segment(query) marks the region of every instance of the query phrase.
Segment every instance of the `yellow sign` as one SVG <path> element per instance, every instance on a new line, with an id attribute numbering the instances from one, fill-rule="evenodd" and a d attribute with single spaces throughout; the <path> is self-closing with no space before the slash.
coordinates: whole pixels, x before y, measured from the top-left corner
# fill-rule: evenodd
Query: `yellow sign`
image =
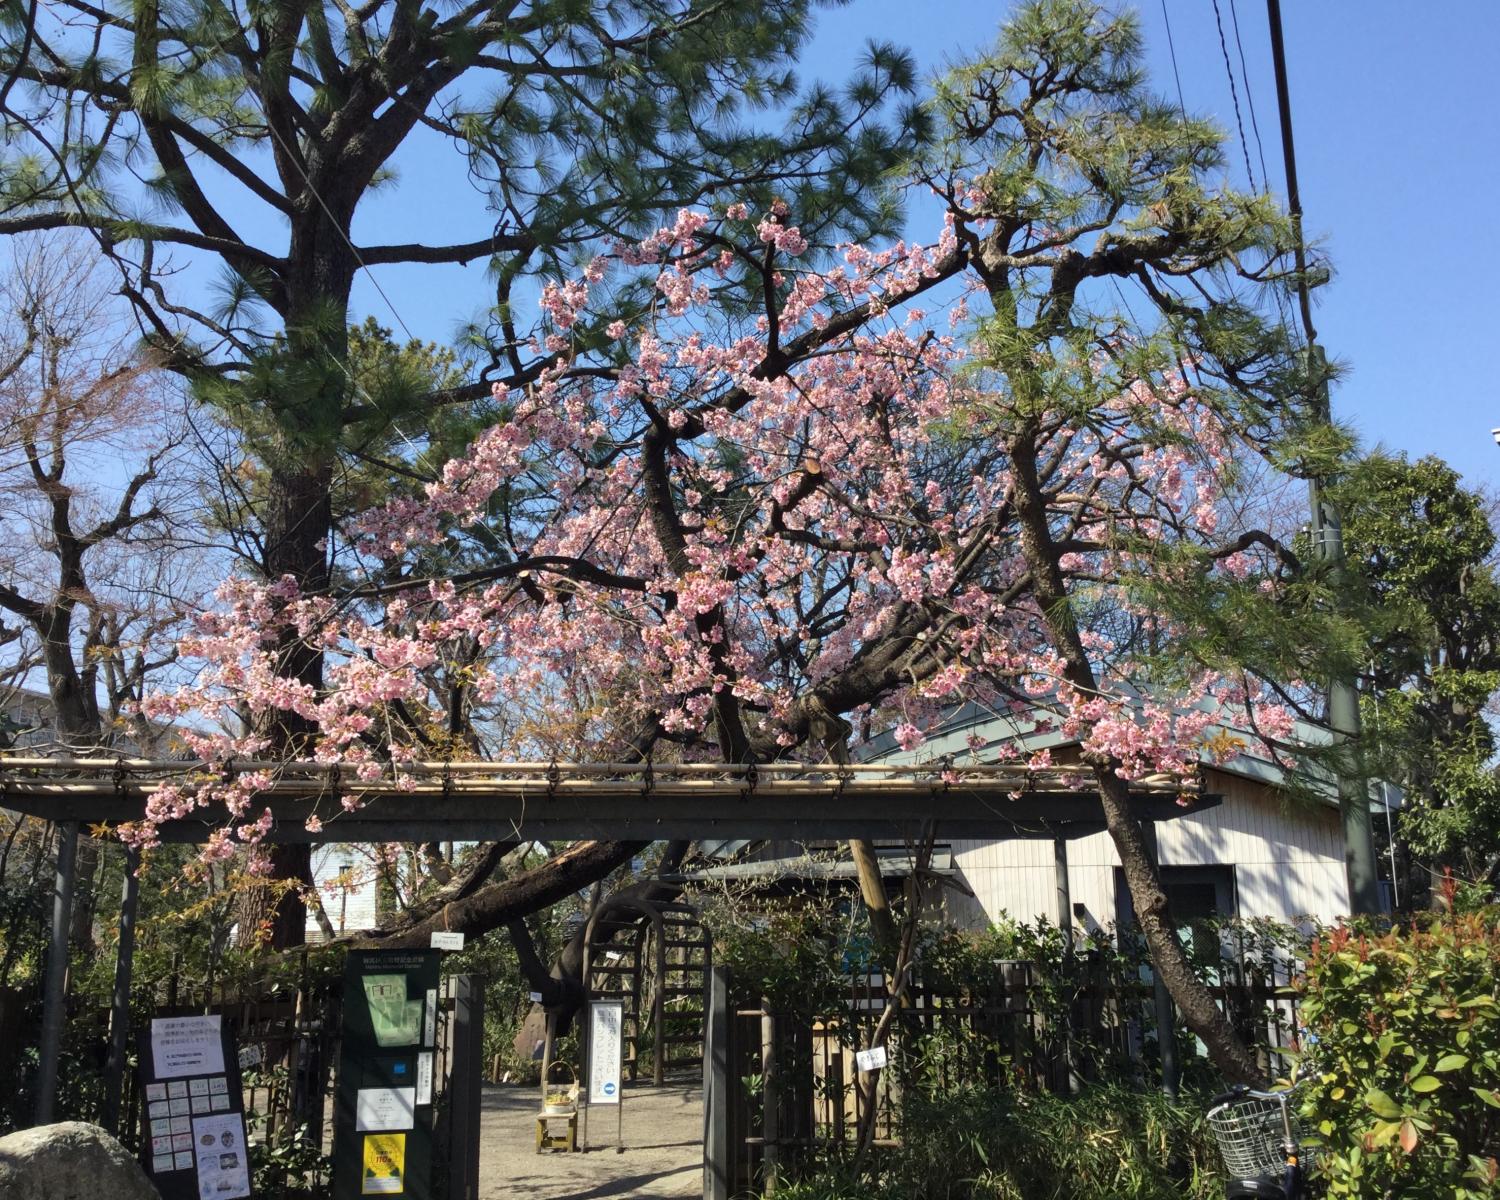
<path id="1" fill-rule="evenodd" d="M 381 1133 L 365 1135 L 363 1155 L 362 1195 L 398 1195 L 404 1193 L 404 1164 L 406 1135 L 402 1133 Z"/>

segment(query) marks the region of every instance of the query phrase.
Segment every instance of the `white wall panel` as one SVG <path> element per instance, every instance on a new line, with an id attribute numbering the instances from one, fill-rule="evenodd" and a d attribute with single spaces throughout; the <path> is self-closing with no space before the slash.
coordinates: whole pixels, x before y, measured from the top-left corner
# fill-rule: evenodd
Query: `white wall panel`
<path id="1" fill-rule="evenodd" d="M 1240 916 L 1288 920 L 1305 915 L 1329 921 L 1349 910 L 1338 815 L 1329 805 L 1289 807 L 1265 785 L 1210 769 L 1207 790 L 1224 796 L 1221 806 L 1185 814 L 1158 827 L 1163 866 L 1234 865 Z M 950 893 L 947 907 L 951 920 L 966 925 L 985 924 L 1006 915 L 1019 920 L 1058 919 L 1052 842 L 1028 839 L 997 842 L 958 841 L 952 845 L 961 883 L 973 891 L 973 900 Z M 1104 926 L 1115 920 L 1114 870 L 1120 863 L 1109 834 L 1100 833 L 1069 842 L 1069 877 L 1072 901 L 1085 906 L 1090 920 Z"/>
<path id="2" fill-rule="evenodd" d="M 336 933 L 355 932 L 377 928 L 378 923 L 377 902 L 378 887 L 371 861 L 366 853 L 354 847 L 324 846 L 315 849 L 313 857 L 313 878 L 325 911 Z M 323 936 L 314 915 L 309 911 L 306 928 L 309 939 L 316 940 Z M 334 883 L 345 871 L 349 871 L 352 886 Z"/>

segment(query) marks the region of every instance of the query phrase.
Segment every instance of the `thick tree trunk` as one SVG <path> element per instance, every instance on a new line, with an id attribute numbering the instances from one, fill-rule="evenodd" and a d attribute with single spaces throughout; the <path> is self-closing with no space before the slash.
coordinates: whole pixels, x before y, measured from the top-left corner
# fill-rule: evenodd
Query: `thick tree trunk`
<path id="1" fill-rule="evenodd" d="M 239 896 L 235 912 L 237 945 L 248 948 L 263 947 L 281 949 L 302 945 L 306 940 L 307 910 L 303 891 L 312 887 L 311 862 L 311 846 L 276 844 L 269 848 L 270 871 L 266 879 L 249 882 Z"/>
<path id="2" fill-rule="evenodd" d="M 289 280 L 287 404 L 271 414 L 278 425 L 276 441 L 267 454 L 268 474 L 263 522 L 264 571 L 268 581 L 290 576 L 304 593 L 325 591 L 329 582 L 327 543 L 333 520 L 331 493 L 334 460 L 347 393 L 347 312 L 355 266 L 339 234 L 320 210 L 311 210 L 294 223 L 291 248 L 297 276 Z M 236 911 L 242 945 L 268 932 L 270 948 L 282 949 L 305 942 L 307 917 L 302 888 L 311 883 L 311 846 L 278 846 L 271 851 L 271 879 L 246 887 Z M 265 731 L 270 737 L 269 757 L 294 758 L 303 752 L 316 731 L 310 722 L 283 713 Z M 293 638 L 281 646 L 279 673 L 317 688 L 322 685 L 322 652 Z"/>
<path id="3" fill-rule="evenodd" d="M 471 938 L 483 934 L 555 903 L 602 878 L 640 852 L 647 843 L 634 842 L 588 841 L 577 843 L 544 864 L 517 877 L 488 885 L 471 895 L 449 903 L 415 925 L 390 935 L 374 935 L 355 944 L 371 948 L 418 948 L 427 946 L 432 932 L 439 930 L 461 931 Z"/>
<path id="4" fill-rule="evenodd" d="M 1168 904 L 1139 823 L 1130 812 L 1128 785 L 1115 774 L 1115 763 L 1091 763 L 1105 813 L 1107 825 L 1121 862 L 1137 919 L 1148 945 L 1152 966 L 1161 978 L 1188 1027 L 1202 1039 L 1214 1064 L 1230 1081 L 1264 1086 L 1265 1076 L 1252 1050 L 1239 1039 L 1226 1016 L 1221 1012 L 1207 988 L 1192 970 L 1168 910 Z"/>
<path id="5" fill-rule="evenodd" d="M 322 590 L 328 582 L 325 542 L 331 523 L 331 467 L 328 463 L 298 464 L 289 450 L 287 462 L 271 464 L 265 525 L 266 573 L 271 580 L 290 575 L 304 591 Z M 276 845 L 270 849 L 271 872 L 267 880 L 251 882 L 241 894 L 236 913 L 239 944 L 284 949 L 306 941 L 306 909 L 302 889 L 312 884 L 310 845 Z M 317 688 L 322 682 L 322 657 L 318 651 L 300 642 L 288 641 L 281 649 L 280 672 Z M 271 738 L 270 757 L 298 757 L 315 731 L 311 724 L 286 714 L 266 730 Z"/>
<path id="6" fill-rule="evenodd" d="M 96 696 L 81 676 L 74 658 L 71 631 L 72 605 L 49 606 L 47 620 L 39 624 L 46 674 L 58 741 L 73 749 L 83 751 L 99 747 L 105 738 Z M 93 949 L 93 925 L 96 885 L 100 861 L 100 846 L 97 840 L 80 830 L 75 857 L 73 905 L 70 918 L 69 935 L 72 946 L 89 954 Z"/>
<path id="7" fill-rule="evenodd" d="M 1146 939 L 1153 967 L 1167 988 L 1189 1028 L 1202 1039 L 1214 1064 L 1230 1081 L 1263 1085 L 1265 1076 L 1251 1050 L 1239 1039 L 1226 1016 L 1220 1011 L 1207 988 L 1194 973 L 1169 916 L 1167 900 L 1138 822 L 1130 811 L 1128 785 L 1115 774 L 1118 763 L 1111 758 L 1096 756 L 1086 759 L 1096 781 L 1109 831 L 1118 853 L 1137 918 Z M 1098 685 L 1079 631 L 1060 566 L 1060 554 L 1051 536 L 1042 489 L 1038 479 L 1031 431 L 1024 430 L 1011 442 L 1015 506 L 1019 518 L 1022 552 L 1033 581 L 1033 592 L 1053 648 L 1063 660 L 1066 681 L 1085 695 L 1095 693 Z"/>
<path id="8" fill-rule="evenodd" d="M 581 971 L 568 972 L 555 965 L 549 969 L 538 954 L 529 928 L 523 918 L 507 923 L 507 929 L 517 954 L 518 964 L 531 992 L 540 997 L 539 1005 L 545 1011 L 547 1026 L 553 1039 L 565 1036 L 575 1015 L 582 1010 L 587 998 L 582 984 Z"/>
<path id="9" fill-rule="evenodd" d="M 357 267 L 347 236 L 359 190 L 328 184 L 317 198 L 299 185 L 320 171 L 314 154 L 299 181 L 286 181 L 299 200 L 292 221 L 285 279 L 286 395 L 266 414 L 276 425 L 275 440 L 266 453 L 268 476 L 262 524 L 265 575 L 270 581 L 290 576 L 304 593 L 325 591 L 329 582 L 327 543 L 333 524 L 331 493 L 334 465 L 350 388 L 348 360 L 348 310 Z M 265 887 L 252 886 L 243 894 L 238 913 L 242 939 L 254 929 L 269 928 L 272 948 L 285 948 L 305 941 L 306 911 L 300 888 L 283 885 L 311 881 L 311 848 L 305 846 L 278 848 L 272 852 L 272 881 Z M 281 647 L 280 673 L 316 688 L 321 687 L 323 659 L 320 650 L 290 638 Z M 284 713 L 264 731 L 271 736 L 270 757 L 299 756 L 316 732 L 311 723 Z"/>
<path id="10" fill-rule="evenodd" d="M 876 854 L 869 841 L 857 839 L 848 843 L 855 868 L 862 899 L 870 925 L 878 958 L 888 969 L 893 965 L 898 949 L 898 935 Z M 852 728 L 846 719 L 831 710 L 821 697 L 816 697 L 818 703 L 809 725 L 810 734 L 824 745 L 830 759 L 842 767 L 850 763 L 848 743 Z"/>
<path id="11" fill-rule="evenodd" d="M 395 919 L 382 925 L 382 936 L 394 936 L 420 923 L 450 904 L 473 894 L 486 883 L 507 857 L 522 844 L 515 841 L 482 843 L 466 862 L 461 872 L 454 874 L 435 891 L 415 902 Z"/>

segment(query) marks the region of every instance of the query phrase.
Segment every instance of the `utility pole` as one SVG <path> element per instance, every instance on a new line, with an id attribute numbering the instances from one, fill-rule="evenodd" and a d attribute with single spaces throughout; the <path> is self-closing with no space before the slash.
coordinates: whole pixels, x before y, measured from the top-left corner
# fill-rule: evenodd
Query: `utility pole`
<path id="1" fill-rule="evenodd" d="M 1327 356 L 1317 343 L 1309 297 L 1306 260 L 1279 0 L 1267 0 L 1287 189 L 1289 215 L 1292 223 L 1300 310 L 1307 342 L 1305 366 L 1316 417 L 1324 423 L 1332 421 Z M 1354 914 L 1375 914 L 1385 911 L 1379 888 L 1367 781 L 1352 772 L 1346 758 L 1339 762 L 1338 793 L 1345 848 L 1346 874 L 1351 907 Z M 1314 556 L 1335 581 L 1343 574 L 1345 559 L 1339 514 L 1325 496 L 1319 478 L 1309 479 L 1310 533 Z M 1343 673 L 1329 682 L 1328 718 L 1336 749 L 1357 741 L 1360 731 L 1358 692 L 1351 677 Z"/>

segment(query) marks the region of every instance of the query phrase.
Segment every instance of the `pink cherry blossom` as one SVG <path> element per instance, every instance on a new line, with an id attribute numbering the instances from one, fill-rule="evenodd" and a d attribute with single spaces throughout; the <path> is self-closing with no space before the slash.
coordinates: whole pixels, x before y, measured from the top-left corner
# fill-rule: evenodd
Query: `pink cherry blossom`
<path id="1" fill-rule="evenodd" d="M 294 580 L 227 579 L 182 645 L 194 682 L 142 702 L 152 719 L 192 722 L 191 750 L 205 762 L 204 775 L 157 791 L 126 836 L 150 846 L 160 825 L 222 804 L 242 845 L 259 846 L 273 826 L 262 796 L 275 780 L 231 769 L 269 745 L 263 734 L 203 732 L 233 714 L 261 730 L 289 717 L 315 729 L 305 756 L 338 772 L 341 807 L 358 809 L 364 784 L 411 785 L 410 763 L 428 752 L 393 714 L 442 718 L 440 679 L 460 669 L 497 758 L 615 758 L 631 730 L 655 723 L 699 757 L 718 753 L 731 710 L 760 754 L 825 753 L 810 741 L 812 701 L 835 703 L 870 732 L 890 730 L 901 749 L 916 752 L 959 701 L 1032 718 L 1037 734 L 1056 728 L 1130 780 L 1158 772 L 1188 778 L 1205 755 L 1233 748 L 1215 735 L 1231 710 L 1270 739 L 1290 736 L 1293 714 L 1257 685 L 1192 668 L 1174 691 L 1142 696 L 1106 622 L 1081 630 L 1085 648 L 1105 669 L 1097 691 L 1077 690 L 1043 631 L 1042 614 L 1020 552 L 1001 381 L 986 375 L 952 336 L 982 292 L 966 277 L 953 212 L 931 245 L 845 246 L 823 271 L 806 268 L 807 244 L 782 201 L 751 230 L 746 205 L 730 205 L 723 220 L 695 210 L 540 291 L 540 344 L 555 348 L 524 387 L 494 393 L 505 418 L 480 434 L 419 493 L 356 516 L 340 534 L 383 571 L 421 572 L 417 556 L 489 521 L 504 498 L 506 555 L 476 582 L 439 581 L 339 600 L 302 594 Z M 1067 376 L 1103 379 L 1103 398 L 1090 412 L 1038 412 L 1036 459 L 1047 466 L 1052 521 L 1070 540 L 1059 566 L 1066 587 L 1091 601 L 1084 610 L 1126 615 L 1170 643 L 1172 622 L 1139 606 L 1128 581 L 1145 571 L 1198 570 L 1237 580 L 1275 571 L 1252 552 L 1215 554 L 1236 519 L 1225 502 L 1237 437 L 1182 365 L 1134 376 L 1119 358 L 1062 345 L 1037 347 L 1038 362 Z M 576 362 L 573 331 L 611 316 L 597 298 L 610 271 L 641 282 L 659 298 L 638 320 L 609 319 L 610 365 Z M 757 321 L 704 311 L 726 271 L 771 257 L 777 269 Z M 297 643 L 324 654 L 321 686 L 285 674 L 285 647 Z M 971 736 L 969 749 L 1044 767 L 1051 757 Z M 934 283 L 957 278 L 958 293 L 942 303 Z M 977 187 L 960 199 L 982 207 Z"/>

